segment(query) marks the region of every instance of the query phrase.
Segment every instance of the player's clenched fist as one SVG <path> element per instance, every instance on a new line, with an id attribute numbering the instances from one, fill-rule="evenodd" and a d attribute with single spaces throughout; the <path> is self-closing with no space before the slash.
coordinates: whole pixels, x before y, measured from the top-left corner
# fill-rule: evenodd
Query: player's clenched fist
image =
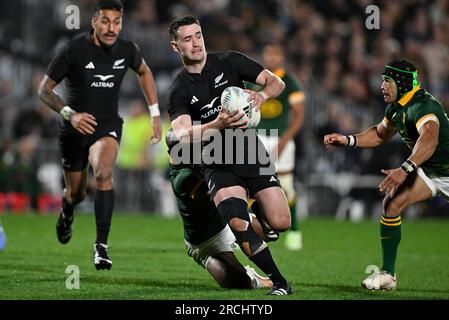
<path id="1" fill-rule="evenodd" d="M 97 126 L 97 124 L 96 120 L 94 116 L 88 113 L 82 112 L 84 113 L 74 113 L 70 118 L 70 122 L 73 127 L 79 132 L 85 135 L 88 134 L 93 134 L 95 131 L 95 126 Z"/>
<path id="2" fill-rule="evenodd" d="M 348 137 L 344 135 L 336 133 L 332 133 L 324 136 L 324 144 L 326 147 L 327 148 L 331 146 L 335 146 L 337 147 L 342 146 L 346 146 L 348 143 Z"/>

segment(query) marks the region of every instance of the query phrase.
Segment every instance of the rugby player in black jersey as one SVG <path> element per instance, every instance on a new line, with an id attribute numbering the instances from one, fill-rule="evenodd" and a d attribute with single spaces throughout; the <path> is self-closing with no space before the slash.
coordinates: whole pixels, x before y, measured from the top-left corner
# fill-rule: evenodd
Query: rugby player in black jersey
<path id="1" fill-rule="evenodd" d="M 244 87 L 243 80 L 263 85 L 264 89 L 259 92 L 247 90 L 250 94 L 249 101 L 257 110 L 264 101 L 281 93 L 285 86 L 281 79 L 243 54 L 232 51 L 207 54 L 200 24 L 195 17 L 187 16 L 175 20 L 170 26 L 171 44 L 174 51 L 180 54 L 185 68 L 178 75 L 170 88 L 168 109 L 175 135 L 182 143 L 191 142 L 197 130 L 201 131 L 201 139 L 208 140 L 207 133 L 214 130 L 225 136 L 224 130 L 243 128 L 246 123 L 240 120 L 243 114 L 236 112 L 230 113 L 220 107 L 220 96 L 224 89 L 230 86 Z M 262 163 L 258 158 L 256 163 L 250 163 L 250 143 L 245 138 L 243 144 L 245 156 L 242 164 L 225 162 L 203 163 L 202 172 L 209 189 L 209 193 L 220 213 L 228 223 L 241 249 L 273 282 L 272 295 L 286 295 L 292 293 L 292 288 L 277 267 L 266 244 L 251 226 L 247 208 L 248 196 L 256 199 L 261 215 L 269 226 L 276 231 L 287 231 L 290 226 L 290 214 L 287 200 L 280 186 L 272 164 Z M 253 138 L 258 149 L 261 148 L 268 155 L 252 129 L 247 137 Z M 223 150 L 227 149 L 226 142 L 222 146 Z M 237 145 L 233 152 L 236 156 Z M 272 174 L 260 174 L 268 171 Z"/>
<path id="2" fill-rule="evenodd" d="M 158 106 L 156 85 L 151 71 L 141 56 L 138 48 L 133 42 L 118 38 L 122 28 L 123 6 L 119 0 L 101 0 L 96 5 L 92 19 L 92 30 L 73 39 L 64 45 L 48 67 L 39 88 L 39 97 L 51 108 L 62 115 L 64 119 L 59 138 L 65 184 L 62 200 L 62 207 L 56 227 L 58 240 L 63 244 L 68 243 L 72 235 L 72 226 L 74 218 L 74 207 L 84 199 L 87 188 L 87 165 L 91 164 L 96 183 L 95 206 L 96 228 L 96 240 L 94 246 L 94 263 L 97 270 L 111 268 L 112 262 L 108 255 L 107 244 L 111 224 L 114 201 L 112 173 L 119 148 L 123 121 L 118 112 L 119 90 L 124 76 L 130 67 L 136 72 L 144 95 L 149 105 L 154 133 L 151 141 L 156 144 L 161 138 L 161 126 Z M 65 101 L 52 90 L 65 78 L 67 94 Z"/>

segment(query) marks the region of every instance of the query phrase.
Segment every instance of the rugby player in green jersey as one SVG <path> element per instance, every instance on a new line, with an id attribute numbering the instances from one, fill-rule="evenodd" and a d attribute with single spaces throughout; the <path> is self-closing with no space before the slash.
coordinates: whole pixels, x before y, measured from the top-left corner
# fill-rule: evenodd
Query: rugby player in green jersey
<path id="1" fill-rule="evenodd" d="M 381 87 L 382 94 L 387 105 L 383 121 L 361 133 L 347 136 L 335 133 L 324 136 L 324 142 L 325 146 L 375 147 L 390 140 L 398 132 L 402 140 L 411 150 L 411 154 L 400 167 L 381 171 L 386 176 L 379 186 L 380 191 L 385 193 L 383 204 L 383 211 L 380 221 L 380 236 L 382 247 L 383 264 L 380 273 L 376 273 L 362 281 L 362 286 L 371 290 L 390 290 L 396 288 L 397 284 L 395 269 L 396 256 L 401 237 L 401 214 L 406 208 L 415 203 L 427 200 L 439 194 L 449 200 L 449 119 L 440 102 L 419 85 L 416 67 L 406 60 L 390 62 L 382 74 L 383 81 Z"/>
<path id="2" fill-rule="evenodd" d="M 200 169 L 200 165 L 177 163 L 170 157 L 171 164 L 169 173 L 178 208 L 183 224 L 185 245 L 188 253 L 199 265 L 206 269 L 218 284 L 224 288 L 246 289 L 267 288 L 272 288 L 273 283 L 270 279 L 259 275 L 254 269 L 248 266 L 243 267 L 233 252 L 235 237 L 224 219 L 209 196 L 207 186 Z M 166 135 L 166 143 L 169 149 L 169 153 L 178 142 L 171 128 Z M 263 237 L 262 228 L 256 219 L 252 219 L 251 223 L 254 229 Z"/>

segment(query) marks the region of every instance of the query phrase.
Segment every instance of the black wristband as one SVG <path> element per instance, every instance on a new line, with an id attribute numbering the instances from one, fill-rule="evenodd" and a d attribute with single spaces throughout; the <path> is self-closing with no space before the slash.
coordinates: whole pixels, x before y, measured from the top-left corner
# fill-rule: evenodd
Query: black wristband
<path id="1" fill-rule="evenodd" d="M 416 170 L 417 168 L 416 164 L 412 161 L 412 160 L 408 159 L 401 165 L 401 169 L 402 169 L 408 174 L 409 174 Z"/>
<path id="2" fill-rule="evenodd" d="M 348 143 L 345 145 L 350 146 L 356 148 L 357 144 L 357 139 L 355 135 L 350 135 L 348 136 L 347 134 L 346 138 L 348 139 Z"/>
<path id="3" fill-rule="evenodd" d="M 405 161 L 407 162 L 412 166 L 415 171 L 417 168 L 416 164 L 412 161 L 413 160 L 408 159 Z"/>

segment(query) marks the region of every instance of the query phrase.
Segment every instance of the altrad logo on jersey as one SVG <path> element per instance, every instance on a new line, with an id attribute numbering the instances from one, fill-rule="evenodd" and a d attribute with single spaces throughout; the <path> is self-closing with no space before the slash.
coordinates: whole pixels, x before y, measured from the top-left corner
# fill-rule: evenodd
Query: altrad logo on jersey
<path id="1" fill-rule="evenodd" d="M 94 77 L 98 78 L 102 81 L 95 81 L 91 83 L 91 87 L 104 88 L 111 88 L 115 86 L 114 82 L 107 82 L 105 81 L 116 76 L 113 75 L 94 75 Z"/>
<path id="2" fill-rule="evenodd" d="M 215 97 L 209 104 L 207 104 L 200 109 L 201 113 L 202 111 L 201 117 L 202 119 L 206 119 L 211 116 L 218 112 L 220 112 L 221 108 L 221 105 L 218 105 L 214 107 L 214 103 L 218 98 L 219 97 Z M 205 110 L 205 113 L 203 113 L 204 111 L 202 110 Z"/>

